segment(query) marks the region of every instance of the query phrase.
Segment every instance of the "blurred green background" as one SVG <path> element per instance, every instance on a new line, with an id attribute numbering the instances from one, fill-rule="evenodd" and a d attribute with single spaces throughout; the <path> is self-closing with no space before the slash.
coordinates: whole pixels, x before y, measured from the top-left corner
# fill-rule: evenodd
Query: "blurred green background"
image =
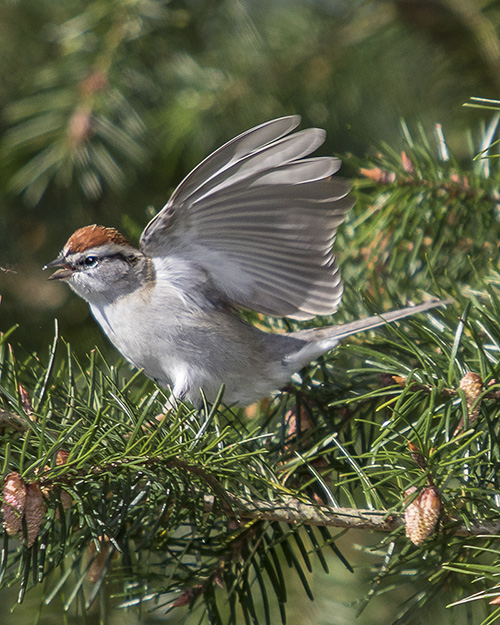
<path id="1" fill-rule="evenodd" d="M 86 305 L 62 285 L 48 282 L 40 267 L 54 258 L 74 229 L 93 222 L 116 227 L 135 242 L 154 211 L 160 209 L 183 176 L 213 149 L 251 126 L 280 115 L 300 113 L 304 124 L 324 127 L 329 135 L 321 153 L 342 155 L 344 175 L 357 177 L 359 159 L 386 144 L 396 151 L 402 148 L 401 119 L 416 132 L 420 125 L 431 135 L 435 124 L 440 122 L 456 161 L 470 161 L 472 150 L 468 136 L 490 118 L 487 112 L 462 108 L 471 96 L 500 97 L 500 2 L 475 0 L 193 0 L 165 2 L 150 0 L 99 0 L 92 2 L 19 0 L 2 2 L 0 26 L 0 185 L 0 332 L 19 323 L 13 342 L 45 355 L 53 333 L 53 318 L 59 318 L 61 333 L 81 355 L 95 345 L 107 350 L 107 343 L 91 318 Z M 290 622 L 335 625 L 353 621 L 355 611 L 344 606 L 367 591 L 342 570 L 327 578 L 319 573 L 314 584 L 319 599 L 313 607 L 301 596 L 291 602 Z M 390 618 L 393 596 L 385 603 L 380 597 L 358 623 L 384 623 Z M 17 614 L 27 615 L 38 600 L 34 594 Z M 353 251 L 338 249 L 339 261 L 353 256 Z M 50 614 L 44 622 L 56 622 Z"/>
<path id="2" fill-rule="evenodd" d="M 195 0 L 164 2 L 152 0 L 43 1 L 2 2 L 0 29 L 0 106 L 1 110 L 0 195 L 0 330 L 19 322 L 16 338 L 27 350 L 44 350 L 53 332 L 53 317 L 59 318 L 62 333 L 82 353 L 96 344 L 108 348 L 84 304 L 62 285 L 48 282 L 40 267 L 55 256 L 75 228 L 94 222 L 117 227 L 135 242 L 154 210 L 160 209 L 183 176 L 214 148 L 243 130 L 276 116 L 297 112 L 303 116 L 303 126 L 318 125 L 329 131 L 323 153 L 343 155 L 345 176 L 357 174 L 346 156 L 375 152 L 383 141 L 396 149 L 401 145 L 400 121 L 403 117 L 413 130 L 420 124 L 430 133 L 436 121 L 442 123 L 448 142 L 458 160 L 470 154 L 465 133 L 488 114 L 461 107 L 471 96 L 498 97 L 500 80 L 499 3 L 480 0 L 247 0 Z"/>

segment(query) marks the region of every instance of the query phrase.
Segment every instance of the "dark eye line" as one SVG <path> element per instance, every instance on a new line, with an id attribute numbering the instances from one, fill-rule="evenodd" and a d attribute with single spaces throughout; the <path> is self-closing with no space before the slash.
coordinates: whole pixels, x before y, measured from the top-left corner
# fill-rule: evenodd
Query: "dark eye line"
<path id="1" fill-rule="evenodd" d="M 128 256 L 120 252 L 115 253 L 100 257 L 96 255 L 91 255 L 83 258 L 77 262 L 78 266 L 91 268 L 90 267 L 94 266 L 103 260 L 117 258 L 121 260 L 130 264 L 134 263 L 137 259 L 134 257 Z"/>
<path id="2" fill-rule="evenodd" d="M 133 256 L 126 255 L 120 252 L 116 252 L 118 253 L 108 255 L 106 258 L 117 258 L 129 264 L 132 264 L 137 259 Z"/>

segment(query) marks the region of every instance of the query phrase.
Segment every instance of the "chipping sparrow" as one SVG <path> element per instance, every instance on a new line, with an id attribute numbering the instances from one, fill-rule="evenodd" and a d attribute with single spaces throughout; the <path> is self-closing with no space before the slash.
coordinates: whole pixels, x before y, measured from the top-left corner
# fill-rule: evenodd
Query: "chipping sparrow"
<path id="1" fill-rule="evenodd" d="M 242 321 L 233 310 L 242 306 L 266 314 L 302 320 L 334 313 L 341 299 L 343 287 L 332 251 L 336 230 L 352 205 L 347 182 L 330 178 L 340 167 L 339 159 L 331 157 L 304 158 L 324 142 L 325 131 L 312 128 L 290 135 L 301 121 L 297 115 L 266 122 L 238 136 L 210 155 L 181 182 L 164 208 L 146 225 L 137 250 L 116 229 L 95 225 L 80 228 L 71 236 L 58 257 L 44 268 L 61 267 L 50 278 L 63 280 L 90 305 L 91 311 L 112 343 L 129 361 L 163 386 L 171 386 L 175 396 L 200 406 L 200 388 L 212 402 L 224 382 L 226 402 L 246 405 L 284 386 L 297 370 L 336 346 L 342 338 L 441 305 L 435 301 L 338 326 L 323 327 L 284 334 L 266 333 Z"/>

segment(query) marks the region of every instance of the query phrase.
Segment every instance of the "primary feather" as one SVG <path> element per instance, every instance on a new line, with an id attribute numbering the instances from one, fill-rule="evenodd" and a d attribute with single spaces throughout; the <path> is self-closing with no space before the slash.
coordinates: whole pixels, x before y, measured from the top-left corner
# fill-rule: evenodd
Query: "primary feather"
<path id="1" fill-rule="evenodd" d="M 324 142 L 325 132 L 314 128 L 288 135 L 300 122 L 299 116 L 290 116 L 269 122 L 244 133 L 226 144 L 206 159 L 181 182 L 164 208 L 147 226 L 141 238 L 141 251 L 157 259 L 164 259 L 165 271 L 170 264 L 169 258 L 177 258 L 192 261 L 205 270 L 216 287 L 230 303 L 267 314 L 302 319 L 334 313 L 341 299 L 342 285 L 332 249 L 336 231 L 354 202 L 346 197 L 350 188 L 345 181 L 330 178 L 340 168 L 340 160 L 330 157 L 305 158 Z"/>

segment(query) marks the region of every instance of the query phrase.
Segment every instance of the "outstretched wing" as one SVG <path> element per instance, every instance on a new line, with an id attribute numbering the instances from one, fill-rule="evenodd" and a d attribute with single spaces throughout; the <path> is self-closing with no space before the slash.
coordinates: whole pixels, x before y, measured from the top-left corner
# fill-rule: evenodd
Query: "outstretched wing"
<path id="1" fill-rule="evenodd" d="M 233 304 L 267 314 L 302 319 L 334 312 L 342 296 L 342 283 L 332 250 L 337 228 L 354 202 L 347 197 L 349 186 L 345 181 L 329 178 L 340 168 L 340 160 L 332 157 L 305 158 L 324 142 L 325 131 L 312 128 L 289 135 L 300 123 L 300 116 L 290 116 L 271 121 L 249 130 L 230 141 L 209 156 L 188 175 L 175 190 L 167 204 L 146 227 L 141 238 L 141 250 L 150 256 L 165 260 L 165 272 L 171 259 L 185 260 L 202 267 L 210 275 L 218 290 Z"/>

